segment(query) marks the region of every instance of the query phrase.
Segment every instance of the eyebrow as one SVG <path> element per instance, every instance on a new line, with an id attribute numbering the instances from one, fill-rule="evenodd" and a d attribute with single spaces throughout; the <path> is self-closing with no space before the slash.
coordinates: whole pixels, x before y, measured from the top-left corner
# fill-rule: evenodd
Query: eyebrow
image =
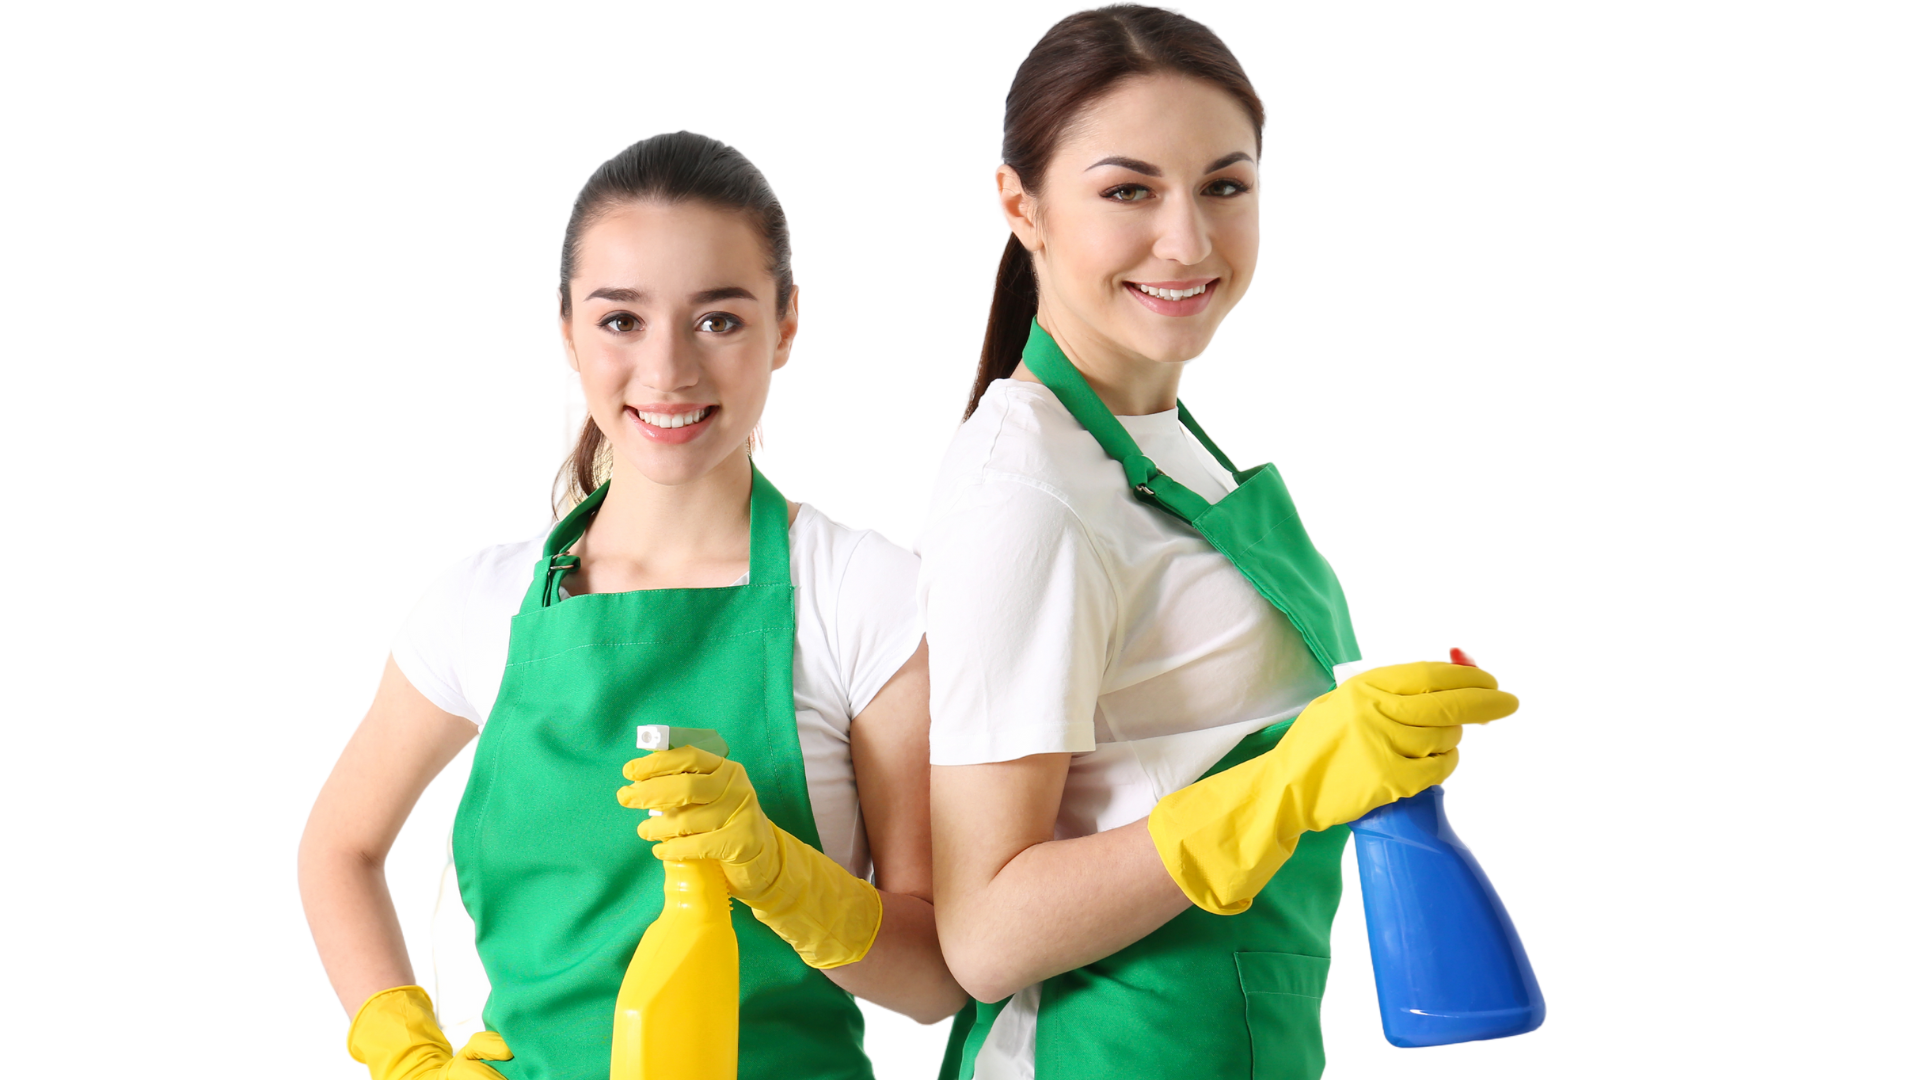
<path id="1" fill-rule="evenodd" d="M 744 299 L 752 301 L 758 300 L 750 290 L 739 286 L 725 286 L 701 291 L 693 295 L 692 303 L 701 304 L 728 299 Z M 628 288 L 608 287 L 595 290 L 587 296 L 586 300 L 603 299 L 619 303 L 637 304 L 645 301 L 648 295 L 641 291 Z"/>
<path id="2" fill-rule="evenodd" d="M 1164 174 L 1159 167 L 1143 161 L 1122 156 L 1110 156 L 1100 160 L 1089 166 L 1087 171 L 1104 166 L 1116 166 L 1153 177 L 1159 177 Z M 1244 151 L 1236 151 L 1217 160 L 1208 166 L 1204 172 L 1211 173 L 1241 161 L 1253 161 L 1252 155 Z"/>

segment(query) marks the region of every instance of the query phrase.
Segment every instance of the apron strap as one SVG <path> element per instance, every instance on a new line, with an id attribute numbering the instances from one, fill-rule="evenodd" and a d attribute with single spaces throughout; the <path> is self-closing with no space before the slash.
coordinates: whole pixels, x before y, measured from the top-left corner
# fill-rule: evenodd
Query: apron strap
<path id="1" fill-rule="evenodd" d="M 521 609 L 522 615 L 558 603 L 558 590 L 565 575 L 578 566 L 579 558 L 566 551 L 584 534 L 593 514 L 604 501 L 610 484 L 604 482 L 577 505 L 550 531 Z"/>
<path id="2" fill-rule="evenodd" d="M 749 465 L 752 470 L 752 489 L 750 507 L 750 551 L 749 586 L 773 585 L 784 587 L 791 584 L 791 568 L 789 547 L 787 500 L 755 466 Z"/>
<path id="3" fill-rule="evenodd" d="M 750 505 L 750 547 L 749 584 L 787 586 L 791 583 L 786 498 L 753 466 Z M 587 496 L 552 529 L 544 545 L 543 554 L 521 608 L 521 614 L 549 607 L 559 602 L 559 588 L 566 574 L 577 567 L 580 559 L 567 551 L 584 533 L 592 517 L 604 501 L 610 485 L 608 481 Z"/>
<path id="4" fill-rule="evenodd" d="M 1022 361 L 1094 437 L 1109 457 L 1120 463 L 1136 497 L 1190 524 L 1211 509 L 1209 502 L 1163 472 L 1144 454 L 1132 436 L 1100 399 L 1050 336 L 1034 319 Z M 1231 462 L 1200 431 L 1183 406 L 1179 406 L 1179 416 L 1223 465 L 1234 472 Z"/>
<path id="5" fill-rule="evenodd" d="M 1225 470 L 1235 477 L 1237 482 L 1243 482 L 1248 474 L 1239 470 L 1227 456 L 1207 435 L 1189 411 L 1183 402 L 1176 400 L 1176 407 L 1179 420 Z"/>

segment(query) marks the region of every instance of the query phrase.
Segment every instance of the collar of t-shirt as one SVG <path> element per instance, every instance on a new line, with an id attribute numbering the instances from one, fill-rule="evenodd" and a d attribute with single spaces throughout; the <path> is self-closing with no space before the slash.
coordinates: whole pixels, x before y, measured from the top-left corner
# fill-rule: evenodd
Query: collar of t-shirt
<path id="1" fill-rule="evenodd" d="M 1115 417 L 1148 455 L 1173 478 L 1193 490 L 1209 502 L 1216 502 L 1236 486 L 1231 475 L 1217 465 L 1180 422 L 1177 409 L 1156 413 L 1119 416 Z"/>
<path id="2" fill-rule="evenodd" d="M 749 581 L 750 574 L 743 574 L 728 587 L 747 585 Z M 572 594 L 566 589 L 564 585 L 561 585 L 558 590 L 559 599 L 563 601 L 571 598 Z"/>

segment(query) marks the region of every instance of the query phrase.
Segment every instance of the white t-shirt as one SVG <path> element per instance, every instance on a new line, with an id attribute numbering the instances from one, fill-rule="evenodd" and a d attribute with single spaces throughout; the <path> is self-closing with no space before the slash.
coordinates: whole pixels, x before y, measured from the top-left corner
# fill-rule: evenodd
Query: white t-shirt
<path id="1" fill-rule="evenodd" d="M 1159 798 L 1196 780 L 1248 733 L 1296 714 L 1325 688 L 1326 679 L 1301 636 L 1231 563 L 1187 524 L 1134 498 L 1122 470 L 1044 385 L 1003 379 L 992 383 L 950 447 L 935 484 L 931 514 L 920 542 L 919 600 L 929 648 L 933 765 L 1005 762 L 1041 752 L 1073 754 L 1053 835 L 1060 840 L 1127 825 L 1146 816 Z M 1212 503 L 1227 495 L 1235 481 L 1170 412 L 1118 419 L 1160 469 Z M 975 1066 L 981 1080 L 1030 1076 L 1038 986 L 1020 991 L 997 1020 Z"/>
<path id="2" fill-rule="evenodd" d="M 795 590 L 794 692 L 797 728 L 810 800 L 824 852 L 857 876 L 868 877 L 871 868 L 850 753 L 850 724 L 917 649 L 921 635 L 914 599 L 916 557 L 876 533 L 845 528 L 804 503 L 789 530 L 791 575 Z M 518 613 L 547 537 L 543 534 L 525 541 L 488 548 L 452 567 L 421 598 L 392 646 L 394 661 L 412 685 L 439 708 L 484 726 L 499 691 L 507 656 L 512 617 Z M 435 916 L 435 963 L 442 980 L 436 996 L 445 1021 L 459 1024 L 485 1000 L 485 987 L 466 985 L 485 976 L 473 951 L 471 924 L 450 886 L 451 873 L 443 876 L 442 899 Z"/>

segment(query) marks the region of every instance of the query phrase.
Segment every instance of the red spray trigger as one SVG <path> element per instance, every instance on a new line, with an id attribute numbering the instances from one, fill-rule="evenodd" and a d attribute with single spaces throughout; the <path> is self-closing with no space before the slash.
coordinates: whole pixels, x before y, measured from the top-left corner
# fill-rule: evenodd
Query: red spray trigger
<path id="1" fill-rule="evenodd" d="M 1455 647 L 1450 649 L 1450 662 L 1456 665 L 1472 667 L 1478 666 L 1474 661 L 1464 650 Z"/>

